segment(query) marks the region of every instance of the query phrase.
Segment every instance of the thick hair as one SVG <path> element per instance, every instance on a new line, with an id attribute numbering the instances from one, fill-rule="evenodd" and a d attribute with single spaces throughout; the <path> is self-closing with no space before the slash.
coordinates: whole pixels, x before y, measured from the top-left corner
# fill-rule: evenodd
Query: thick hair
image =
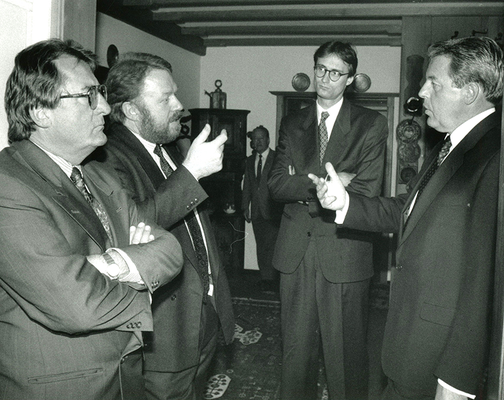
<path id="1" fill-rule="evenodd" d="M 144 53 L 130 52 L 124 54 L 116 64 L 110 70 L 106 82 L 108 93 L 108 102 L 111 107 L 110 120 L 117 122 L 123 122 L 125 118 L 122 108 L 122 104 L 138 97 L 143 86 L 146 75 L 152 70 L 156 69 L 167 70 L 171 75 L 172 71 L 171 64 L 162 58 L 152 54 Z"/>
<path id="2" fill-rule="evenodd" d="M 64 78 L 55 65 L 54 61 L 65 55 L 74 57 L 78 60 L 87 63 L 93 72 L 96 67 L 96 56 L 91 52 L 82 48 L 80 44 L 74 41 L 64 41 L 57 39 L 49 39 L 30 46 L 19 52 L 15 58 L 15 66 L 6 83 L 5 106 L 9 125 L 8 138 L 10 142 L 28 139 L 36 126 L 30 115 L 30 110 L 40 107 L 54 109 L 59 105 L 61 86 L 64 82 Z"/>
<path id="3" fill-rule="evenodd" d="M 314 62 L 315 66 L 318 62 L 318 59 L 331 55 L 336 55 L 342 60 L 349 65 L 349 77 L 354 76 L 357 70 L 358 60 L 357 55 L 355 50 L 351 44 L 337 41 L 331 41 L 323 44 L 318 48 L 314 54 Z"/>
<path id="4" fill-rule="evenodd" d="M 250 137 L 252 137 L 252 133 L 255 131 L 261 131 L 265 133 L 267 138 L 269 139 L 269 133 L 268 129 L 263 126 L 264 125 L 260 125 L 255 128 L 254 128 L 252 132 L 250 132 Z"/>
<path id="5" fill-rule="evenodd" d="M 439 56 L 446 56 L 451 60 L 449 73 L 455 87 L 460 88 L 469 83 L 477 83 L 482 87 L 486 100 L 494 104 L 498 104 L 502 98 L 503 94 L 504 68 L 504 55 L 503 51 L 494 40 L 487 37 L 467 37 L 465 38 L 453 39 L 436 43 L 430 46 L 428 52 L 429 59 Z"/>

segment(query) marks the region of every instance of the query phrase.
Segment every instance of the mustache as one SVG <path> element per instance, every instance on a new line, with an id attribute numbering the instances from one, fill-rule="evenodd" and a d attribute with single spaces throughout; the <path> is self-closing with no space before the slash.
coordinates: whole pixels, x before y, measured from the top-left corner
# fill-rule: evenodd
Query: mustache
<path id="1" fill-rule="evenodd" d="M 174 122 L 180 120 L 182 117 L 182 111 L 176 111 L 169 119 L 170 124 L 172 122 Z"/>

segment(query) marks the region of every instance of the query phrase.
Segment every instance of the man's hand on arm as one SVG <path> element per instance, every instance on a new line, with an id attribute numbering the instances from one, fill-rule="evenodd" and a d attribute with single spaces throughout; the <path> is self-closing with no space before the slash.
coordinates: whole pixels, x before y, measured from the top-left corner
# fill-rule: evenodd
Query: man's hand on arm
<path id="1" fill-rule="evenodd" d="M 227 132 L 223 129 L 219 135 L 213 140 L 209 142 L 206 142 L 211 130 L 210 126 L 207 123 L 202 131 L 194 140 L 188 151 L 186 158 L 183 163 L 183 164 L 197 180 L 210 175 L 219 171 L 222 169 L 222 164 L 224 145 L 227 139 Z"/>
<path id="2" fill-rule="evenodd" d="M 88 261 L 103 274 L 114 280 L 127 283 L 144 284 L 140 275 L 134 264 L 124 252 L 118 249 L 110 248 L 103 254 L 87 256 Z M 130 226 L 130 245 L 148 243 L 155 239 L 151 232 L 151 227 L 142 222 L 135 226 Z"/>
<path id="3" fill-rule="evenodd" d="M 331 163 L 326 163 L 326 170 L 328 174 L 326 178 L 320 178 L 313 174 L 308 174 L 308 176 L 313 182 L 316 185 L 317 195 L 322 206 L 327 209 L 335 211 L 344 209 L 346 202 L 346 194 L 345 185 L 339 177 Z M 348 174 L 344 179 L 348 179 L 352 174 Z"/>

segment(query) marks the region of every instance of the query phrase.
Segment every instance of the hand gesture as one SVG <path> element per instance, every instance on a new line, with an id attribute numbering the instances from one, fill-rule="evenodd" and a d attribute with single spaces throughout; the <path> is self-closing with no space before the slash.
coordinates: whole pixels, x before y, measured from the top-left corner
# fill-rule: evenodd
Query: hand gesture
<path id="1" fill-rule="evenodd" d="M 154 240 L 154 235 L 151 234 L 151 227 L 142 222 L 141 222 L 136 226 L 130 226 L 130 245 L 133 244 L 147 243 Z"/>
<path id="2" fill-rule="evenodd" d="M 343 183 L 338 176 L 331 163 L 327 162 L 325 166 L 328 174 L 327 178 L 320 178 L 313 174 L 308 174 L 308 176 L 316 186 L 317 192 L 317 196 L 323 208 L 329 209 L 334 211 L 343 209 L 346 202 L 346 191 Z"/>
<path id="3" fill-rule="evenodd" d="M 194 140 L 189 149 L 183 164 L 197 180 L 210 175 L 221 170 L 222 168 L 222 164 L 224 145 L 227 139 L 227 134 L 224 128 L 221 132 L 215 139 L 207 143 L 206 141 L 211 131 L 210 125 L 206 124 L 204 128 L 198 136 Z"/>

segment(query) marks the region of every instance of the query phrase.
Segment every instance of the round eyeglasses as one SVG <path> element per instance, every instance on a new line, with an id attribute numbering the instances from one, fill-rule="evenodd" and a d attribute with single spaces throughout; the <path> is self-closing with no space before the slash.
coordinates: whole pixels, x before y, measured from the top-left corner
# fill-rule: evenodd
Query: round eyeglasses
<path id="1" fill-rule="evenodd" d="M 103 85 L 96 85 L 89 88 L 88 92 L 84 93 L 73 94 L 61 95 L 59 99 L 70 98 L 75 98 L 88 97 L 89 106 L 93 110 L 97 109 L 98 101 L 98 93 L 107 101 L 107 90 L 106 86 L 102 84 Z"/>
<path id="2" fill-rule="evenodd" d="M 314 66 L 314 70 L 316 77 L 320 78 L 324 78 L 327 72 L 331 81 L 336 82 L 342 77 L 340 76 L 349 75 L 349 73 L 342 73 L 336 70 L 330 70 L 321 65 L 316 65 Z"/>

